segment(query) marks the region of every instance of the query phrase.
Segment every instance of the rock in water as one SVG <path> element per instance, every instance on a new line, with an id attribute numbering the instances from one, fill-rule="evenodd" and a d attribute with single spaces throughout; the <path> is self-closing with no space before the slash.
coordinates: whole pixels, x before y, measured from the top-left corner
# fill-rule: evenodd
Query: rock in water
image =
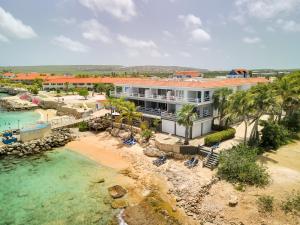
<path id="1" fill-rule="evenodd" d="M 238 204 L 238 200 L 237 196 L 233 195 L 230 196 L 229 205 L 230 207 L 234 207 Z"/>
<path id="2" fill-rule="evenodd" d="M 111 203 L 111 207 L 114 209 L 119 209 L 126 208 L 128 205 L 127 201 L 122 199 L 115 199 L 117 200 L 113 200 Z"/>
<path id="3" fill-rule="evenodd" d="M 127 190 L 123 188 L 123 187 L 119 185 L 115 185 L 115 186 L 110 187 L 109 186 L 108 191 L 112 198 L 114 198 L 114 199 L 123 197 L 127 192 Z"/>
<path id="4" fill-rule="evenodd" d="M 93 180 L 92 179 L 91 183 L 104 183 L 105 181 L 105 179 L 103 178 L 97 178 Z"/>

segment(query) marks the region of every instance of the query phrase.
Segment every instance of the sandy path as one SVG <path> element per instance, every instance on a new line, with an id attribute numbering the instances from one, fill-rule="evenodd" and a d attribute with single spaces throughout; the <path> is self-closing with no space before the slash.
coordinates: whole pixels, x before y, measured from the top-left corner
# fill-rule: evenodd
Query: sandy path
<path id="1" fill-rule="evenodd" d="M 90 134 L 82 136 L 78 139 L 69 143 L 66 147 L 72 150 L 84 155 L 93 160 L 105 166 L 110 167 L 114 169 L 120 170 L 128 168 L 130 165 L 130 161 L 123 156 L 122 155 L 119 150 L 126 147 L 122 147 L 123 144 L 114 139 L 108 136 L 103 133 L 101 133 L 97 135 L 93 134 Z"/>

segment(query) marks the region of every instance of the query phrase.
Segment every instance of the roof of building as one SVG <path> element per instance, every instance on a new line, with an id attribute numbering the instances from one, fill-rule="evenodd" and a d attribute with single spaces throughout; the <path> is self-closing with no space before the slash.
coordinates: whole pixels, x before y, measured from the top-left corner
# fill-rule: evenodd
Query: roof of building
<path id="1" fill-rule="evenodd" d="M 242 68 L 237 68 L 232 70 L 234 71 L 238 74 L 248 73 L 250 72 L 246 69 Z"/>
<path id="2" fill-rule="evenodd" d="M 177 71 L 176 70 L 175 75 L 187 75 L 193 77 L 197 77 L 201 76 L 201 73 L 198 71 Z"/>
<path id="3" fill-rule="evenodd" d="M 18 73 L 15 78 L 12 79 L 15 80 L 24 80 L 22 81 L 31 80 L 40 79 L 44 80 L 48 78 L 46 77 L 50 76 L 47 74 L 31 73 Z"/>
<path id="4" fill-rule="evenodd" d="M 14 73 L 8 72 L 3 74 L 2 75 L 2 76 L 7 77 L 11 77 L 15 75 Z"/>
<path id="5" fill-rule="evenodd" d="M 250 84 L 263 83 L 268 82 L 268 80 L 264 78 L 242 78 L 220 79 L 208 79 L 196 81 L 182 81 L 170 79 L 155 79 L 133 78 L 113 78 L 109 77 L 97 78 L 71 78 L 63 77 L 61 78 L 57 78 L 51 79 L 51 78 L 44 82 L 44 84 L 53 83 L 108 83 L 112 83 L 116 85 L 129 85 L 138 86 L 161 87 L 179 87 L 186 88 L 184 87 L 191 88 L 216 88 L 223 87 L 238 86 Z"/>

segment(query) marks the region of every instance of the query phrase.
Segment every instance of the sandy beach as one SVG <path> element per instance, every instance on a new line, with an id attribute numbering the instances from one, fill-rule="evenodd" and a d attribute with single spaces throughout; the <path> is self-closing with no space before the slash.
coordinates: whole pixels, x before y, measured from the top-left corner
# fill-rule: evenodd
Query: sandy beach
<path id="1" fill-rule="evenodd" d="M 145 156 L 143 152 L 143 147 L 138 144 L 131 147 L 125 146 L 119 138 L 113 137 L 108 133 L 104 132 L 96 134 L 89 132 L 79 133 L 74 129 L 77 139 L 69 143 L 66 147 L 87 157 L 101 164 L 112 168 L 119 172 L 118 184 L 123 185 L 129 192 L 128 196 L 129 206 L 124 212 L 124 216 L 132 225 L 139 225 L 143 219 L 150 225 L 156 225 L 160 217 L 161 213 L 150 213 L 148 198 L 149 193 L 154 191 L 163 201 L 159 211 L 164 211 L 165 208 L 169 208 L 168 214 L 177 219 L 178 224 L 184 224 L 190 225 L 199 224 L 199 221 L 213 221 L 213 224 L 231 224 L 234 222 L 240 221 L 246 224 L 256 224 L 257 221 L 270 225 L 279 221 L 288 224 L 297 224 L 292 222 L 295 218 L 289 217 L 287 223 L 286 216 L 280 213 L 274 219 L 273 217 L 266 220 L 265 216 L 260 214 L 257 210 L 256 203 L 257 196 L 264 194 L 271 194 L 280 199 L 288 192 L 294 189 L 299 190 L 300 172 L 298 166 L 293 164 L 288 165 L 288 151 L 285 149 L 276 153 L 269 153 L 264 155 L 263 161 L 267 161 L 266 164 L 271 175 L 272 183 L 264 189 L 253 187 L 248 187 L 244 193 L 236 190 L 233 185 L 221 180 L 205 189 L 205 185 L 213 179 L 215 172 L 201 166 L 192 169 L 188 169 L 183 165 L 183 161 L 170 159 L 164 166 L 157 167 L 152 164 L 153 158 Z M 237 196 L 239 200 L 239 206 L 234 208 L 228 206 L 228 201 L 232 195 Z M 277 162 L 282 155 L 286 156 L 284 162 L 279 162 L 288 167 L 279 166 Z M 294 149 L 292 154 L 298 154 L 297 144 L 291 145 Z M 164 222 L 160 224 L 177 224 L 177 223 Z M 191 213 L 194 209 L 196 213 Z"/>
<path id="2" fill-rule="evenodd" d="M 146 196 L 153 191 L 155 191 L 163 201 L 165 208 L 169 208 L 174 217 L 181 222 L 178 224 L 195 224 L 192 220 L 185 215 L 183 210 L 179 208 L 176 210 L 176 199 L 168 193 L 171 186 L 164 176 L 158 173 L 159 169 L 153 166 L 152 163 L 153 158 L 148 157 L 143 154 L 143 148 L 137 144 L 131 147 L 126 146 L 117 138 L 112 137 L 109 133 L 106 132 L 95 134 L 88 132 L 78 133 L 78 138 L 74 141 L 71 142 L 65 147 L 83 155 L 103 165 L 114 169 L 119 172 L 118 184 L 124 186 L 129 191 L 128 195 L 128 199 L 130 207 L 128 209 L 129 213 L 125 211 L 126 217 L 141 217 L 141 215 L 137 215 L 136 210 L 131 210 L 131 207 L 135 207 L 140 204 L 144 205 L 144 201 Z M 155 215 L 148 216 L 148 224 L 156 224 L 153 222 L 157 219 Z M 136 218 L 138 222 L 143 218 Z M 161 223 L 165 225 L 169 223 Z M 167 168 L 160 168 L 164 170 Z"/>
<path id="3" fill-rule="evenodd" d="M 41 116 L 40 121 L 43 121 L 44 122 L 48 120 L 48 121 L 55 117 L 56 117 L 56 110 L 52 109 L 36 109 L 34 110 L 37 114 L 38 112 Z"/>

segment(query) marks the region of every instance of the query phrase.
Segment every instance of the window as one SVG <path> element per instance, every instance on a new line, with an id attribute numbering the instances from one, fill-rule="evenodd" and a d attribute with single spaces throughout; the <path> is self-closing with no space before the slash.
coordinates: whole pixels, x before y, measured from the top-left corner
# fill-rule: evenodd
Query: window
<path id="1" fill-rule="evenodd" d="M 210 95 L 209 91 L 205 91 L 204 94 L 204 101 L 210 101 L 210 98 L 209 93 Z"/>
<path id="2" fill-rule="evenodd" d="M 199 91 L 197 93 L 197 97 L 201 102 L 202 93 L 203 92 Z"/>
<path id="3" fill-rule="evenodd" d="M 123 92 L 122 91 L 122 87 L 121 86 L 117 86 L 116 88 L 116 92 L 119 93 Z"/>

